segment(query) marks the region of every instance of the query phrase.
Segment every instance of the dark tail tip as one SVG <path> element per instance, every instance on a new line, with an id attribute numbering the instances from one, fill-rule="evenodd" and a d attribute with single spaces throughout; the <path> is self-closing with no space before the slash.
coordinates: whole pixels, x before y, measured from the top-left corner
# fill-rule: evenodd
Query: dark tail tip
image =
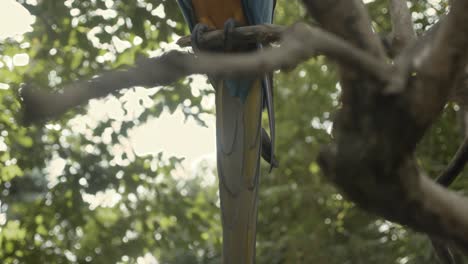
<path id="1" fill-rule="evenodd" d="M 270 164 L 270 169 L 269 171 L 271 172 L 273 168 L 277 168 L 279 167 L 279 163 L 276 157 L 276 155 L 272 154 L 272 147 L 271 140 L 268 135 L 266 131 L 262 128 L 262 138 L 261 155 L 264 160 Z"/>

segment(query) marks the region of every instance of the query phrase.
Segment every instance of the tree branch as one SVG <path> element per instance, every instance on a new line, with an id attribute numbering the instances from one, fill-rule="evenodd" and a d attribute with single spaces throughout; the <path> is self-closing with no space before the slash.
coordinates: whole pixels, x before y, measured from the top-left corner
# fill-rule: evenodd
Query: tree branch
<path id="1" fill-rule="evenodd" d="M 437 29 L 434 31 L 434 35 L 429 45 L 425 45 L 414 57 L 414 70 L 418 75 L 413 86 L 410 100 L 413 101 L 412 112 L 414 116 L 418 116 L 419 121 L 423 123 L 430 124 L 438 115 L 446 103 L 448 97 L 452 94 L 458 79 L 464 73 L 466 64 L 468 57 L 468 51 L 466 48 L 468 45 L 468 18 L 465 13 L 468 12 L 468 2 L 463 0 L 454 0 L 450 13 L 444 17 Z"/>
<path id="2" fill-rule="evenodd" d="M 447 187 L 454 182 L 457 177 L 461 173 L 465 166 L 468 160 L 468 138 L 466 132 L 466 111 L 462 105 L 460 111 L 460 116 L 461 120 L 460 124 L 462 128 L 460 129 L 462 133 L 465 138 L 463 142 L 459 147 L 455 155 L 452 159 L 450 163 L 438 177 L 436 181 L 443 186 Z M 442 241 L 436 240 L 438 239 L 431 238 L 431 240 L 434 250 L 440 261 L 444 264 L 457 264 L 462 262 L 457 260 L 461 257 L 459 252 L 455 249 L 449 247 Z"/>
<path id="3" fill-rule="evenodd" d="M 439 176 L 436 181 L 447 188 L 460 174 L 464 168 L 468 159 L 468 127 L 467 100 L 468 98 L 466 92 L 468 87 L 467 76 L 467 70 L 466 66 L 460 70 L 455 82 L 454 87 L 452 90 L 451 99 L 458 103 L 460 108 L 458 112 L 459 118 L 460 132 L 465 139 L 459 147 L 456 153 L 449 164 Z M 447 245 L 441 241 L 431 238 L 435 252 L 443 264 L 459 264 L 463 263 L 463 258 L 460 253 L 454 248 Z"/>
<path id="4" fill-rule="evenodd" d="M 416 39 L 413 23 L 411 19 L 411 14 L 407 4 L 407 0 L 390 0 L 390 4 L 389 7 L 392 25 L 392 40 L 391 38 L 392 45 L 392 49 L 396 55 L 406 46 L 414 40 Z"/>
<path id="5" fill-rule="evenodd" d="M 437 179 L 438 183 L 446 187 L 450 185 L 463 170 L 465 166 L 468 161 L 468 136 L 460 146 L 457 151 L 450 163 Z"/>
<path id="6" fill-rule="evenodd" d="M 247 44 L 266 43 L 270 43 L 279 41 L 282 33 L 287 29 L 287 27 L 278 25 L 270 24 L 264 24 L 262 25 L 258 25 L 242 27 L 238 27 L 234 29 L 232 41 L 234 46 L 246 45 Z M 200 46 L 209 50 L 222 48 L 224 44 L 224 37 L 225 35 L 223 30 L 213 30 L 215 31 L 206 32 L 200 40 Z M 177 42 L 177 44 L 182 47 L 191 47 L 191 35 L 180 38 Z"/>
<path id="7" fill-rule="evenodd" d="M 62 92 L 54 94 L 34 89 L 31 85 L 24 87 L 22 94 L 25 113 L 24 117 L 26 122 L 36 122 L 44 119 L 58 116 L 71 108 L 86 102 L 90 99 L 104 96 L 114 91 L 134 86 L 152 87 L 162 85 L 167 85 L 183 77 L 191 74 L 202 73 L 217 77 L 246 76 L 258 75 L 276 70 L 295 66 L 313 56 L 324 54 L 345 64 L 353 66 L 367 72 L 378 79 L 385 80 L 391 76 L 392 70 L 390 65 L 380 62 L 372 56 L 350 45 L 346 42 L 325 31 L 302 24 L 296 24 L 285 33 L 281 48 L 273 48 L 265 49 L 261 52 L 228 54 L 214 53 L 200 53 L 196 55 L 175 51 L 168 52 L 157 58 L 143 59 L 135 66 L 125 70 L 111 71 L 88 81 L 73 83 L 64 87 Z M 222 38 L 221 32 L 210 32 L 212 38 Z M 278 32 L 279 28 L 271 27 L 263 27 L 267 31 Z M 248 33 L 252 38 L 256 38 L 255 34 Z"/>
<path id="8" fill-rule="evenodd" d="M 385 89 L 386 94 L 399 93 L 405 89 L 407 84 L 411 77 L 412 73 L 416 72 L 416 69 L 420 63 L 420 57 L 423 57 L 423 51 L 427 50 L 430 45 L 433 41 L 435 37 L 437 31 L 440 27 L 441 22 L 445 20 L 443 16 L 440 20 L 429 29 L 420 37 L 407 45 L 399 52 L 394 60 L 395 72 L 389 85 Z"/>
<path id="9" fill-rule="evenodd" d="M 466 58 L 468 42 L 468 17 L 465 15 L 468 10 L 468 1 L 459 0 L 454 2 L 450 12 L 445 18 L 435 33 L 436 34 L 431 46 L 421 53 L 424 55 L 419 59 L 418 68 L 419 71 L 430 77 L 444 80 L 453 78 L 457 69 L 461 68 L 466 62 Z"/>
<path id="10" fill-rule="evenodd" d="M 433 42 L 436 36 L 436 32 L 440 29 L 440 26 L 446 19 L 444 14 L 436 24 L 435 24 L 419 39 L 415 41 L 411 45 L 407 45 L 396 59 L 395 64 L 396 72 L 400 72 L 400 74 L 395 73 L 394 78 L 400 78 L 392 82 L 391 86 L 386 89 L 396 91 L 401 92 L 405 87 L 412 71 L 413 73 L 416 67 L 413 62 L 417 62 L 422 51 L 427 50 Z M 463 154 L 466 150 L 467 138 L 459 148 L 455 156 L 449 165 L 437 179 L 437 182 L 447 187 L 454 181 L 461 171 L 464 166 L 467 157 Z M 449 246 L 445 242 L 430 235 L 430 239 L 436 255 L 441 263 L 448 264 L 453 264 L 462 263 L 462 257 L 457 249 Z M 461 69 L 454 83 L 454 92 L 451 93 L 452 99 L 461 104 L 462 119 L 464 119 L 464 102 L 468 98 L 466 95 L 466 85 L 463 78 L 467 73 Z M 465 122 L 462 122 L 462 133 L 466 138 L 465 127 Z"/>
<path id="11" fill-rule="evenodd" d="M 380 58 L 385 58 L 385 52 L 382 44 L 379 38 L 372 30 L 369 16 L 363 3 L 361 0 L 303 0 L 303 2 L 312 16 L 327 30 L 345 39 L 361 49 L 367 51 Z"/>
<path id="12" fill-rule="evenodd" d="M 413 74 L 409 75 L 403 90 L 395 94 L 387 94 L 380 92 L 382 83 L 364 75 L 342 72 L 343 103 L 335 122 L 335 143 L 323 149 L 318 158 L 324 172 L 346 195 L 365 209 L 428 234 L 432 237 L 458 247 L 468 253 L 468 199 L 444 188 L 430 179 L 420 172 L 413 157 L 416 146 L 428 128 L 442 111 L 455 78 L 464 64 L 468 39 L 468 19 L 465 15 L 468 11 L 468 1 L 455 0 L 451 13 L 446 17 L 430 43 L 423 45 L 423 49 L 415 52 L 409 60 L 414 62 Z M 341 34 L 348 34 L 347 39 L 353 39 L 368 50 L 376 49 L 362 31 L 365 28 L 370 28 L 370 24 L 352 31 L 340 17 L 337 22 L 312 8 L 326 6 L 325 1 L 303 0 L 311 5 L 308 9 L 323 26 Z M 348 1 L 350 14 L 360 13 L 357 1 Z M 341 0 L 329 1 L 328 8 L 333 10 L 346 5 Z M 354 33 L 340 33 L 348 30 Z M 360 16 L 363 24 L 366 19 Z"/>

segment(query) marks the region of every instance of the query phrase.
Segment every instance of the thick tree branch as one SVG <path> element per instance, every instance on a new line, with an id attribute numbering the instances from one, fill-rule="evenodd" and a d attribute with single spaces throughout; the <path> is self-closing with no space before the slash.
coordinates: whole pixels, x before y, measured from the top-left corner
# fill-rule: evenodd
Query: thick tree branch
<path id="1" fill-rule="evenodd" d="M 417 64 L 418 71 L 430 78 L 442 80 L 450 80 L 454 78 L 457 73 L 458 69 L 462 68 L 466 63 L 468 40 L 468 17 L 465 15 L 468 10 L 468 1 L 459 0 L 457 1 L 453 1 L 453 6 L 450 13 L 445 18 L 443 22 L 439 27 L 437 31 L 431 46 L 422 51 Z"/>
<path id="2" fill-rule="evenodd" d="M 445 19 L 443 17 L 421 36 L 404 47 L 396 57 L 394 60 L 395 72 L 390 83 L 386 88 L 385 91 L 387 94 L 398 93 L 402 92 L 406 88 L 408 82 L 411 78 L 411 74 L 416 72 L 417 64 L 419 63 L 420 57 L 423 57 L 423 51 L 427 50 L 430 45 L 433 41 L 435 37 L 437 31 L 440 27 L 440 23 Z"/>
<path id="3" fill-rule="evenodd" d="M 144 59 L 135 66 L 126 70 L 113 71 L 105 73 L 98 77 L 88 81 L 74 83 L 65 87 L 61 93 L 53 94 L 33 89 L 29 85 L 23 89 L 22 94 L 24 100 L 25 118 L 26 122 L 35 122 L 45 118 L 56 117 L 71 108 L 86 102 L 90 99 L 104 96 L 120 89 L 135 86 L 141 86 L 150 87 L 169 84 L 187 75 L 201 73 L 219 77 L 236 76 L 242 75 L 247 76 L 256 75 L 284 68 L 290 68 L 316 55 L 324 54 L 343 63 L 363 70 L 378 79 L 385 80 L 391 76 L 392 70 L 390 65 L 380 62 L 372 56 L 354 47 L 337 37 L 319 29 L 302 24 L 296 24 L 284 36 L 284 40 L 281 44 L 281 48 L 270 48 L 260 52 L 239 54 L 201 53 L 196 56 L 187 53 L 172 51 L 156 58 Z M 210 32 L 211 36 L 221 38 L 222 34 L 218 32 Z M 273 28 L 273 32 L 277 32 L 279 28 L 269 27 L 264 30 Z M 255 39 L 255 34 L 247 33 Z"/>
<path id="4" fill-rule="evenodd" d="M 407 0 L 390 0 L 390 4 L 389 7 L 392 25 L 392 36 L 391 40 L 392 44 L 392 50 L 397 54 L 406 46 L 414 40 L 416 39 L 413 23 L 411 19 L 411 14 L 407 4 Z"/>
<path id="5" fill-rule="evenodd" d="M 410 75 L 416 68 L 413 62 L 417 62 L 422 50 L 427 50 L 433 42 L 441 25 L 446 20 L 445 16 L 442 16 L 439 21 L 428 30 L 422 37 L 406 48 L 402 52 L 395 61 L 396 71 L 403 74 L 395 74 L 394 77 L 401 79 L 392 82 L 394 91 L 401 91 L 405 87 Z M 455 156 L 447 168 L 437 177 L 437 182 L 447 187 L 454 181 L 461 171 L 464 166 L 466 158 L 464 154 L 467 144 L 465 140 L 459 148 Z M 453 92 L 451 94 L 453 100 L 460 104 L 461 109 L 460 113 L 461 121 L 461 132 L 466 138 L 466 131 L 464 118 L 465 114 L 464 107 L 468 98 L 466 94 L 466 90 L 468 86 L 465 81 L 466 71 L 461 68 L 454 84 Z M 455 248 L 451 247 L 439 239 L 430 236 L 434 251 L 440 262 L 444 264 L 454 264 L 463 263 L 461 253 Z"/>
<path id="6" fill-rule="evenodd" d="M 447 187 L 454 182 L 457 177 L 461 173 L 465 166 L 468 160 L 468 138 L 466 134 L 466 113 L 462 105 L 460 112 L 462 112 L 460 116 L 462 120 L 460 123 L 462 127 L 461 131 L 465 138 L 463 142 L 459 147 L 455 155 L 452 159 L 450 163 L 445 169 L 438 177 L 436 181 L 443 186 Z M 434 250 L 440 261 L 444 264 L 453 264 L 464 263 L 457 260 L 461 257 L 459 252 L 455 249 L 448 246 L 442 241 L 436 240 L 438 239 L 431 238 L 431 240 Z"/>
<path id="7" fill-rule="evenodd" d="M 412 111 L 414 116 L 418 116 L 419 121 L 423 123 L 430 124 L 439 113 L 456 86 L 458 79 L 464 74 L 468 55 L 466 47 L 468 46 L 468 19 L 466 15 L 468 11 L 468 2 L 463 0 L 452 2 L 454 3 L 450 13 L 444 17 L 434 34 L 433 38 L 429 45 L 425 45 L 414 57 L 414 70 L 418 75 L 413 86 L 410 100 L 414 102 Z M 425 105 L 423 110 L 420 105 Z"/>
<path id="8" fill-rule="evenodd" d="M 302 0 L 309 12 L 324 28 L 337 35 L 349 41 L 353 44 L 361 49 L 371 53 L 378 57 L 383 58 L 385 54 L 383 46 L 379 38 L 372 30 L 369 16 L 362 1 L 363 0 Z"/>
<path id="9" fill-rule="evenodd" d="M 436 181 L 447 188 L 460 174 L 466 165 L 468 158 L 468 122 L 467 101 L 468 98 L 466 93 L 468 88 L 467 75 L 467 68 L 466 66 L 460 70 L 455 82 L 451 99 L 458 103 L 460 108 L 458 112 L 459 116 L 460 132 L 465 139 L 459 147 L 455 155 L 452 159 L 450 163 L 438 177 Z M 441 241 L 431 238 L 435 252 L 440 260 L 444 264 L 458 264 L 464 263 L 461 254 L 454 248 L 447 245 Z"/>
<path id="10" fill-rule="evenodd" d="M 468 43 L 468 23 L 466 15 L 468 11 L 468 0 L 455 0 L 453 9 L 436 32 L 433 40 L 408 59 L 415 62 L 412 74 L 408 76 L 409 80 L 399 93 L 387 94 L 380 92 L 382 83 L 366 76 L 346 72 L 342 72 L 343 104 L 335 123 L 335 144 L 325 148 L 318 158 L 325 174 L 352 199 L 365 209 L 423 232 L 450 245 L 456 245 L 468 253 L 468 199 L 448 190 L 431 180 L 420 172 L 413 157 L 416 146 L 428 128 L 441 112 L 447 100 L 450 89 L 466 58 L 466 47 Z M 309 10 L 322 25 L 341 35 L 348 34 L 347 39 L 353 39 L 368 51 L 376 47 L 369 42 L 362 30 L 370 25 L 358 27 L 362 31 L 349 29 L 343 21 L 337 22 L 314 8 L 326 7 L 331 11 L 347 4 L 339 0 L 335 1 L 303 0 L 309 6 Z M 346 1 L 350 8 L 346 11 L 352 14 L 360 13 L 356 1 Z M 354 33 L 342 33 L 348 30 Z"/>

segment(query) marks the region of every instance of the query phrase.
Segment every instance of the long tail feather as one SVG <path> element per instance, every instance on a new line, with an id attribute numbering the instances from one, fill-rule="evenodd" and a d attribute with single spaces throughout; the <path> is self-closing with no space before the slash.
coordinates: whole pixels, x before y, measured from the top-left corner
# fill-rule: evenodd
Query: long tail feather
<path id="1" fill-rule="evenodd" d="M 223 264 L 251 264 L 255 262 L 255 252 L 258 184 L 259 180 L 261 141 L 261 117 L 263 97 L 263 92 L 260 79 L 252 83 L 245 101 L 231 95 L 223 81 L 218 82 L 216 90 L 217 132 L 217 146 L 219 183 L 223 228 Z"/>

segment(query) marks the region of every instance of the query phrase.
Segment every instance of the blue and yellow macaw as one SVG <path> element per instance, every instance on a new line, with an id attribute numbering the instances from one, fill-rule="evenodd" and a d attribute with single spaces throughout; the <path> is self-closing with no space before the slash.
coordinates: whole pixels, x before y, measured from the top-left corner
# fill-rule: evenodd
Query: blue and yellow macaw
<path id="1" fill-rule="evenodd" d="M 276 165 L 274 154 L 274 122 L 272 98 L 272 82 L 271 75 L 267 74 L 264 78 L 250 79 L 237 79 L 221 80 L 210 78 L 216 92 L 216 110 L 217 158 L 223 231 L 223 264 L 249 264 L 255 262 L 255 252 L 257 209 L 257 199 L 260 165 L 260 155 L 272 165 Z M 229 33 L 234 25 L 245 25 L 268 24 L 272 23 L 276 0 L 177 0 L 192 33 L 192 45 L 198 50 L 198 38 L 202 32 L 211 29 L 225 29 L 225 39 L 229 41 Z M 269 110 L 271 141 L 261 124 L 261 116 L 264 106 Z M 254 46 L 243 48 L 239 51 L 248 51 L 262 48 L 259 44 Z M 228 49 L 233 49 L 229 43 L 225 43 Z"/>

